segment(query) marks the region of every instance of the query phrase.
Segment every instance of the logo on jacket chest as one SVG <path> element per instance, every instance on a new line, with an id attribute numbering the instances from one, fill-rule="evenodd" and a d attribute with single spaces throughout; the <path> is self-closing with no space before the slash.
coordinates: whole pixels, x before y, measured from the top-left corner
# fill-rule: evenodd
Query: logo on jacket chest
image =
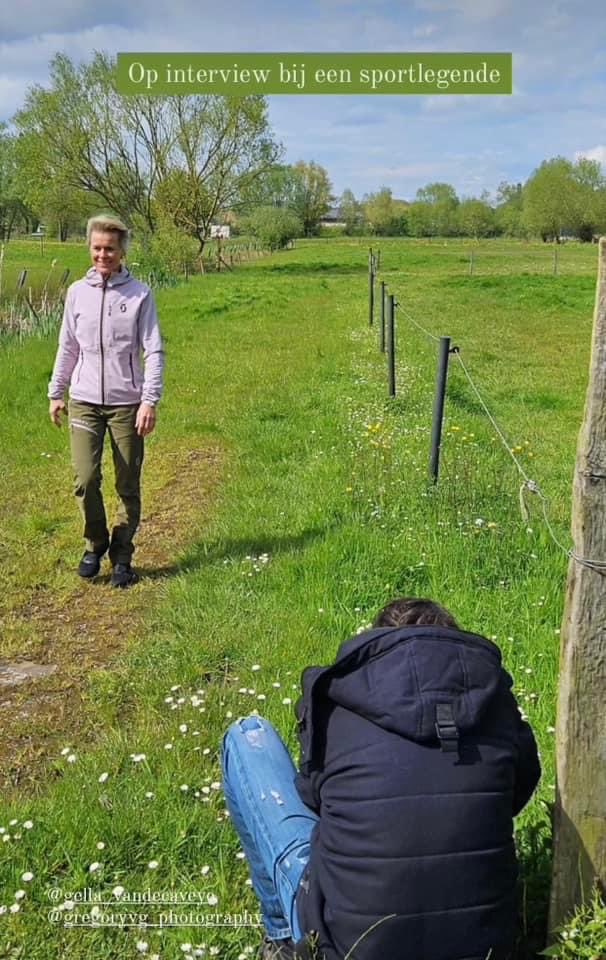
<path id="1" fill-rule="evenodd" d="M 128 308 L 127 307 L 127 303 L 123 300 L 119 305 L 119 309 L 121 313 L 126 313 Z M 111 303 L 108 307 L 108 316 L 111 316 L 112 311 L 112 307 Z"/>

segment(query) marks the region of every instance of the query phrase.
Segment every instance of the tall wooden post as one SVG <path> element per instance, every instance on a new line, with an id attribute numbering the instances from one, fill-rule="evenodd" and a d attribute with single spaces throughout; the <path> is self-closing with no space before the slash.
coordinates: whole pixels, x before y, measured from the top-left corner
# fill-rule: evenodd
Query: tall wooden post
<path id="1" fill-rule="evenodd" d="M 590 892 L 594 881 L 606 886 L 606 567 L 595 568 L 571 558 L 568 573 L 567 594 L 562 628 L 556 744 L 557 786 L 554 826 L 554 857 L 549 924 L 552 932 Z M 579 435 L 573 494 L 572 531 L 576 557 L 602 562 L 606 560 L 606 238 L 601 238 L 589 378 L 583 423 Z"/>

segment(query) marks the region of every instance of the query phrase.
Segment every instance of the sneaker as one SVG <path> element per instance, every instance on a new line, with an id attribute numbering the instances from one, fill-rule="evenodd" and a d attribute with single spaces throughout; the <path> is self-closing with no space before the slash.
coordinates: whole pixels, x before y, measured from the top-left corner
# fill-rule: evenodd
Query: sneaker
<path id="1" fill-rule="evenodd" d="M 293 940 L 289 938 L 287 939 L 273 940 L 265 936 L 260 947 L 258 956 L 260 960 L 295 960 L 295 945 Z"/>
<path id="2" fill-rule="evenodd" d="M 78 565 L 78 575 L 84 578 L 91 578 L 95 576 L 99 573 L 101 559 L 109 547 L 109 543 L 95 551 L 85 551 Z"/>
<path id="3" fill-rule="evenodd" d="M 137 582 L 139 578 L 135 571 L 131 567 L 130 563 L 117 563 L 112 567 L 111 582 L 112 587 L 116 587 L 125 588 Z"/>

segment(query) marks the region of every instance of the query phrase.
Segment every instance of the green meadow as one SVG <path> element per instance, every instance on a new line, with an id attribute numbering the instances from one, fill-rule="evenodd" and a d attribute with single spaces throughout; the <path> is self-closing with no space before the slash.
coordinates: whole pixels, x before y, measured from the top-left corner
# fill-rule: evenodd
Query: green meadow
<path id="1" fill-rule="evenodd" d="M 255 952 L 262 932 L 255 927 L 192 926 L 179 906 L 183 924 L 158 928 L 159 908 L 125 900 L 125 893 L 176 891 L 204 913 L 255 914 L 258 909 L 220 791 L 219 741 L 230 720 L 256 709 L 271 719 L 295 749 L 294 704 L 304 666 L 331 661 L 340 642 L 369 624 L 377 610 L 396 595 L 432 596 L 449 608 L 463 627 L 496 639 L 538 741 L 544 768 L 540 788 L 515 825 L 521 865 L 519 960 L 529 960 L 544 946 L 550 863 L 550 816 L 554 795 L 554 736 L 558 659 L 567 557 L 548 532 L 538 496 L 520 492 L 522 477 L 510 453 L 544 493 L 553 533 L 568 549 L 572 475 L 587 381 L 598 247 L 570 244 L 560 247 L 555 272 L 553 247 L 538 243 L 337 239 L 300 241 L 291 249 L 156 293 L 166 347 L 166 384 L 155 433 L 147 440 L 143 496 L 164 508 L 166 524 L 182 531 L 167 563 L 155 571 L 141 549 L 134 557 L 145 573 L 140 583 L 118 599 L 105 581 L 81 585 L 74 573 L 81 548 L 79 516 L 72 498 L 67 432 L 49 424 L 46 394 L 58 333 L 0 339 L 0 658 L 59 664 L 58 681 L 78 663 L 77 639 L 64 646 L 56 612 L 81 607 L 92 630 L 99 609 L 98 662 L 85 676 L 67 715 L 48 723 L 19 710 L 20 693 L 0 707 L 0 717 L 10 717 L 17 745 L 5 766 L 0 816 L 0 957 L 33 960 L 125 960 L 139 956 L 247 958 Z M 378 348 L 378 286 L 374 327 L 368 324 L 368 243 L 382 248 L 379 276 L 397 298 L 397 397 L 388 398 L 385 358 Z M 499 439 L 455 354 L 451 358 L 438 484 L 428 481 L 428 457 L 438 335 L 449 335 L 507 441 Z M 199 502 L 168 495 L 175 461 L 188 471 L 188 453 L 212 449 L 219 465 L 212 485 L 200 470 Z M 55 257 L 77 276 L 88 265 L 85 247 L 46 244 L 46 267 Z M 144 596 L 144 611 L 102 657 L 104 636 Z M 11 242 L 6 249 L 5 271 L 34 265 L 32 247 Z M 148 927 L 103 924 L 102 912 L 123 913 L 147 914 Z M 87 889 L 106 904 L 82 926 L 69 926 L 92 907 L 76 896 Z M 39 762 L 16 776 L 21 751 L 40 752 Z M 113 495 L 110 462 L 104 471 L 108 505 Z"/>

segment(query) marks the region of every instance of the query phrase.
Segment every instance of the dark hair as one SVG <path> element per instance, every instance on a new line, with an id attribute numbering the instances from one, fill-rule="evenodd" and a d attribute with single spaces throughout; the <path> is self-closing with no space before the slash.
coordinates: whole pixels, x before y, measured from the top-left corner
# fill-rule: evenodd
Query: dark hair
<path id="1" fill-rule="evenodd" d="M 437 625 L 455 629 L 459 629 L 458 625 L 451 613 L 439 604 L 429 599 L 408 597 L 394 599 L 378 612 L 373 623 L 373 627 L 397 627 L 409 625 Z"/>

